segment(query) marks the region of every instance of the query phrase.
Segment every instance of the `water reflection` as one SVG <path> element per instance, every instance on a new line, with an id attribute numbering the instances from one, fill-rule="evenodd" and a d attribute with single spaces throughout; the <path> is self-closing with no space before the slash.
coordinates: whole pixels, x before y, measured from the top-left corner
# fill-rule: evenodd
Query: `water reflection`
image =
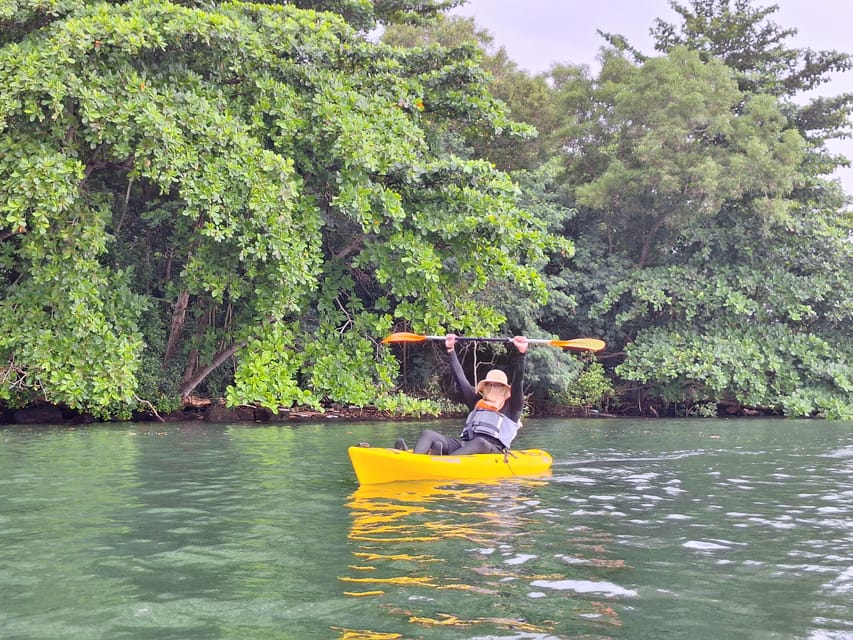
<path id="1" fill-rule="evenodd" d="M 383 616 L 381 631 L 342 629 L 342 638 L 386 638 L 412 624 L 422 628 L 418 637 L 429 637 L 429 630 L 470 629 L 515 631 L 525 638 L 555 638 L 567 620 L 583 618 L 598 625 L 620 625 L 617 612 L 604 599 L 636 595 L 610 582 L 576 578 L 577 566 L 624 568 L 624 561 L 607 557 L 612 536 L 582 527 L 553 542 L 549 538 L 559 514 L 544 505 L 538 493 L 549 485 L 547 480 L 517 479 L 474 484 L 400 483 L 360 487 L 347 502 L 353 518 L 349 536 L 354 560 L 341 580 L 348 598 L 375 598 Z M 564 594 L 571 599 L 577 594 L 586 594 L 592 599 L 574 601 L 557 621 L 552 606 L 536 607 L 536 602 L 549 600 L 547 592 Z M 555 543 L 565 553 L 552 554 Z"/>

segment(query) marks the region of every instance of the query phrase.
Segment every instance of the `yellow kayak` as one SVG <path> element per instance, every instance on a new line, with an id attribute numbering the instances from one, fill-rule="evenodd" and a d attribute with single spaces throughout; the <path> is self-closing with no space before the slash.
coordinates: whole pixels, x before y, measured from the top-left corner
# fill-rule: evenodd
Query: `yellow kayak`
<path id="1" fill-rule="evenodd" d="M 348 449 L 349 457 L 360 485 L 401 481 L 475 479 L 486 479 L 541 475 L 551 472 L 552 456 L 545 451 L 536 449 L 511 451 L 506 454 L 476 454 L 456 456 L 435 456 L 388 448 L 376 448 L 361 446 L 353 446 Z"/>

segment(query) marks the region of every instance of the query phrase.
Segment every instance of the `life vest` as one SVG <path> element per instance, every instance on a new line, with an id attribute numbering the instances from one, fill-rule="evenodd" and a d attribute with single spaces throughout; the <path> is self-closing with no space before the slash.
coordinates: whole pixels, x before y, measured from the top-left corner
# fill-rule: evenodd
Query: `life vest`
<path id="1" fill-rule="evenodd" d="M 496 438 L 508 449 L 516 436 L 519 428 L 519 424 L 498 411 L 499 410 L 480 399 L 468 416 L 462 434 L 463 438 L 470 439 L 477 435 L 486 435 Z"/>

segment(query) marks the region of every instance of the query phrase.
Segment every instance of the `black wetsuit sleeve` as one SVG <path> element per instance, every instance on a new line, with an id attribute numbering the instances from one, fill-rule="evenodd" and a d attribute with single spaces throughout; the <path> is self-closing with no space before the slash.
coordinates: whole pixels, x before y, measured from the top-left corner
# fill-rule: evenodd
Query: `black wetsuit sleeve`
<path id="1" fill-rule="evenodd" d="M 504 407 L 502 412 L 510 419 L 517 422 L 521 417 L 524 405 L 524 382 L 523 382 L 525 367 L 525 354 L 520 354 L 516 361 L 513 378 L 511 385 L 511 396 L 508 403 Z"/>
<path id="2" fill-rule="evenodd" d="M 456 385 L 463 397 L 465 403 L 469 409 L 473 409 L 479 399 L 479 395 L 474 388 L 468 381 L 465 375 L 454 349 L 448 353 L 451 372 Z"/>

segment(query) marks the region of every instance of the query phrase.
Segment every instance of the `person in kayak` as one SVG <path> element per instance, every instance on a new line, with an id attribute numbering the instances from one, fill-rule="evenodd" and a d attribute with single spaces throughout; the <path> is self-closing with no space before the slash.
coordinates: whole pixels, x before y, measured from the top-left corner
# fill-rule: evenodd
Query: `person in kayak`
<path id="1" fill-rule="evenodd" d="M 524 404 L 523 379 L 525 356 L 529 342 L 525 336 L 516 336 L 511 341 L 520 355 L 516 364 L 512 384 L 508 384 L 507 374 L 498 369 L 491 370 L 475 389 L 467 380 L 455 351 L 456 335 L 448 334 L 445 339 L 452 376 L 470 411 L 460 437 L 450 437 L 432 430 L 422 430 L 414 449 L 415 453 L 439 455 L 459 455 L 483 453 L 500 453 L 509 449 L 521 425 L 521 416 Z M 399 438 L 394 446 L 405 450 L 406 444 Z"/>

